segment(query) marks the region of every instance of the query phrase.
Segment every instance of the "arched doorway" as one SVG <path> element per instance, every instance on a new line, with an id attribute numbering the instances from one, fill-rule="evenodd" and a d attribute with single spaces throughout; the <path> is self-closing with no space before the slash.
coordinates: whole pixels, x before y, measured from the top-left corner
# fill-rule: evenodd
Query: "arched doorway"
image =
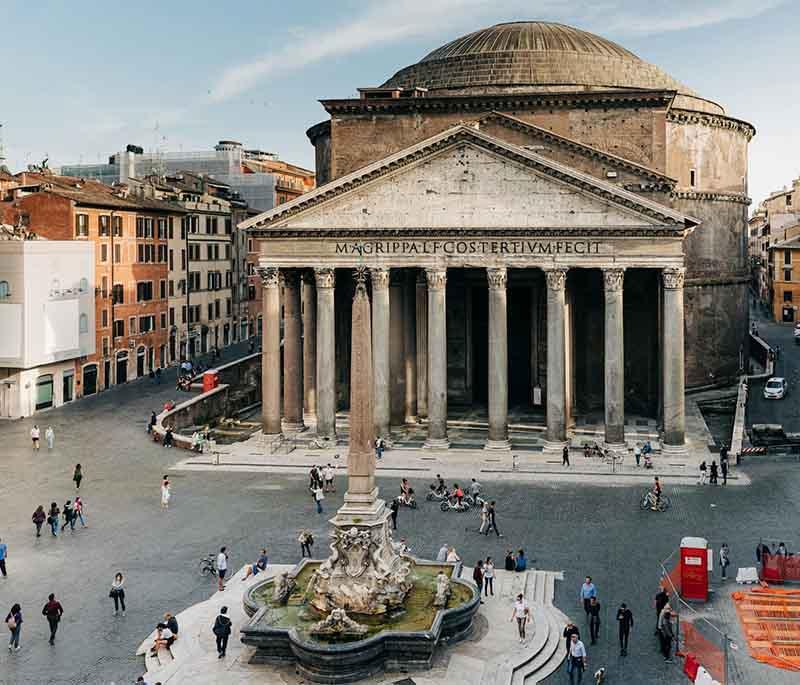
<path id="1" fill-rule="evenodd" d="M 91 364 L 83 367 L 82 379 L 83 396 L 88 396 L 97 393 L 97 382 L 98 368 L 96 364 Z"/>
<path id="2" fill-rule="evenodd" d="M 146 346 L 140 346 L 137 350 L 137 357 L 136 361 L 137 367 L 137 378 L 142 377 L 145 373 Z"/>
<path id="3" fill-rule="evenodd" d="M 127 351 L 122 351 L 117 354 L 116 361 L 116 384 L 122 384 L 127 382 L 127 375 L 128 353 Z"/>
<path id="4" fill-rule="evenodd" d="M 38 377 L 36 383 L 36 400 L 35 409 L 38 410 L 52 407 L 53 405 L 54 392 L 53 387 L 53 374 L 47 374 Z"/>

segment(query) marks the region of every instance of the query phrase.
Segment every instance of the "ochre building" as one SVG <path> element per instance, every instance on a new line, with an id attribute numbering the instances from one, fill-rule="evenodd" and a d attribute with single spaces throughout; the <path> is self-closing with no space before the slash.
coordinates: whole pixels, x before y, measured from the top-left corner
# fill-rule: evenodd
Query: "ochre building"
<path id="1" fill-rule="evenodd" d="M 355 267 L 369 268 L 371 276 L 376 431 L 387 436 L 392 426 L 426 419 L 429 447 L 446 447 L 448 408 L 485 406 L 488 414 L 487 448 L 507 448 L 509 407 L 543 417 L 549 447 L 560 448 L 580 414 L 602 416 L 607 444 L 623 442 L 627 414 L 658 419 L 666 448 L 684 448 L 684 390 L 736 377 L 747 334 L 747 147 L 755 129 L 615 43 L 572 27 L 542 22 L 516 22 L 481 30 L 448 43 L 374 88 L 359 88 L 359 97 L 321 102 L 331 117 L 307 131 L 316 151 L 317 189 L 241 224 L 259 241 L 263 296 L 265 433 L 300 427 L 313 414 L 320 439 L 335 437 L 335 410 L 346 408 L 349 378 L 349 311 Z"/>

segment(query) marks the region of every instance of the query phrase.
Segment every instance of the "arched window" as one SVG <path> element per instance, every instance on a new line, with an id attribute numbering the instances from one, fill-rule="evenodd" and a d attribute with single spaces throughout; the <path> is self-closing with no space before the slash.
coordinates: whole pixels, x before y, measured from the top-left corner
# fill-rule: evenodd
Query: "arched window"
<path id="1" fill-rule="evenodd" d="M 79 333 L 88 333 L 88 315 L 84 313 L 79 315 Z"/>
<path id="2" fill-rule="evenodd" d="M 0 298 L 8 297 L 11 295 L 9 282 L 5 280 L 0 280 Z"/>
<path id="3" fill-rule="evenodd" d="M 89 287 L 88 280 L 86 277 L 80 279 L 79 284 L 79 290 L 82 294 L 83 293 L 87 292 Z"/>

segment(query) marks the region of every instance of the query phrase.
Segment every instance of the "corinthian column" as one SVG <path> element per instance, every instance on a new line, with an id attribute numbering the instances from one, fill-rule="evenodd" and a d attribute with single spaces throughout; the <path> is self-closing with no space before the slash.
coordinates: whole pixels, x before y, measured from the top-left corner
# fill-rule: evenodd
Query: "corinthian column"
<path id="1" fill-rule="evenodd" d="M 685 447 L 684 364 L 684 280 L 685 270 L 681 268 L 667 268 L 662 271 L 663 295 L 663 358 L 662 373 L 664 449 L 668 451 L 683 451 Z"/>
<path id="2" fill-rule="evenodd" d="M 303 365 L 300 276 L 298 272 L 293 270 L 284 271 L 284 349 L 283 353 L 284 377 L 284 413 L 285 429 L 292 431 L 302 431 L 305 427 L 303 421 Z"/>
<path id="3" fill-rule="evenodd" d="M 371 272 L 372 290 L 372 340 L 373 362 L 374 402 L 373 408 L 375 436 L 388 440 L 390 433 L 390 311 L 389 291 L 390 270 L 386 268 L 372 268 Z"/>
<path id="4" fill-rule="evenodd" d="M 488 378 L 489 428 L 486 449 L 510 450 L 511 446 L 508 437 L 508 361 L 507 338 L 507 269 L 502 267 L 487 269 L 487 278 L 489 289 L 488 305 L 489 327 L 488 354 Z"/>
<path id="5" fill-rule="evenodd" d="M 420 418 L 427 418 L 428 412 L 428 375 L 427 352 L 428 348 L 427 325 L 427 283 L 424 271 L 419 271 L 416 280 L 416 351 L 417 373 L 417 413 Z"/>
<path id="6" fill-rule="evenodd" d="M 335 380 L 335 321 L 334 302 L 335 270 L 328 268 L 315 269 L 317 292 L 317 434 L 319 439 L 327 441 L 335 441 L 336 437 L 335 419 L 336 405 Z"/>
<path id="7" fill-rule="evenodd" d="M 404 418 L 406 424 L 417 422 L 417 397 L 416 340 L 416 277 L 413 270 L 407 270 L 403 285 L 403 334 L 404 338 L 403 349 L 404 374 L 405 378 Z"/>
<path id="8" fill-rule="evenodd" d="M 565 332 L 565 295 L 567 270 L 562 268 L 545 270 L 547 289 L 547 415 L 546 448 L 553 450 L 560 450 L 566 440 L 566 413 Z"/>
<path id="9" fill-rule="evenodd" d="M 428 289 L 428 384 L 429 388 L 428 405 L 428 437 L 423 447 L 434 449 L 449 448 L 449 441 L 447 435 L 447 351 L 446 328 L 446 292 L 447 270 L 443 268 L 426 269 Z"/>
<path id="10" fill-rule="evenodd" d="M 313 276 L 304 273 L 303 280 L 303 376 L 304 409 L 306 414 L 311 418 L 315 418 L 317 410 L 316 391 L 316 320 L 317 312 L 316 285 Z"/>
<path id="11" fill-rule="evenodd" d="M 605 304 L 605 443 L 612 447 L 624 446 L 624 347 L 623 302 L 624 268 L 603 269 Z"/>
<path id="12" fill-rule="evenodd" d="M 280 274 L 278 269 L 273 267 L 259 267 L 258 271 L 262 284 L 262 429 L 264 436 L 273 436 L 281 434 L 281 409 L 280 405 L 281 379 L 280 352 Z"/>

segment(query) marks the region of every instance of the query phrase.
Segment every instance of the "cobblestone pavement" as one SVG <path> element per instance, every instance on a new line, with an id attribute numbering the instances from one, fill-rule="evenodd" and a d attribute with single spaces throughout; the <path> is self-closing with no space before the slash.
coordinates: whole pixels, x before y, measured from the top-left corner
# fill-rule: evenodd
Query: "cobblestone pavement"
<path id="1" fill-rule="evenodd" d="M 184 455 L 147 441 L 144 430 L 149 411 L 175 395 L 174 385 L 155 386 L 144 380 L 35 417 L 41 428 L 52 425 L 57 437 L 54 451 L 32 452 L 28 435 L 34 420 L 0 423 L 0 499 L 3 503 L 0 536 L 9 545 L 8 579 L 0 579 L 0 611 L 19 601 L 23 608 L 22 650 L 14 654 L 0 649 L 0 682 L 4 685 L 58 683 L 130 683 L 144 668 L 133 652 L 164 611 L 179 611 L 209 596 L 215 588 L 196 571 L 199 558 L 225 544 L 230 548 L 233 569 L 253 558 L 260 546 L 267 546 L 274 562 L 293 563 L 298 559 L 297 528 L 309 525 L 316 533 L 318 555 L 322 556 L 328 518 L 341 503 L 342 490 L 325 500 L 325 516 L 317 515 L 305 489 L 305 476 L 224 472 L 174 472 L 171 509 L 159 510 L 160 477 Z M 663 516 L 640 511 L 637 502 L 642 485 L 609 487 L 584 483 L 543 483 L 485 482 L 485 491 L 498 500 L 498 523 L 505 539 L 477 537 L 475 516 L 441 512 L 431 504 L 400 512 L 398 535 L 406 536 L 415 554 L 431 557 L 443 542 L 454 544 L 468 565 L 489 554 L 501 564 L 506 547 L 524 548 L 537 567 L 564 571 L 566 580 L 557 586 L 556 605 L 584 625 L 576 597 L 583 574 L 590 573 L 599 587 L 604 619 L 600 643 L 589 650 L 592 666 L 607 665 L 611 683 L 680 683 L 678 666 L 665 666 L 656 654 L 649 603 L 658 578 L 658 561 L 674 550 L 683 534 L 704 535 L 714 543 L 729 542 L 733 565 L 751 565 L 754 545 L 762 533 L 796 547 L 800 472 L 794 464 L 748 466 L 755 483 L 749 487 L 706 489 L 667 485 L 675 506 Z M 36 540 L 30 518 L 35 505 L 73 498 L 72 466 L 80 460 L 85 476 L 82 489 L 89 527 L 53 539 L 48 533 Z M 616 657 L 613 613 L 619 601 L 628 601 L 639 621 L 625 662 Z M 55 592 L 66 608 L 55 646 L 48 646 L 46 624 L 40 612 L 48 592 Z M 117 569 L 127 574 L 127 616 L 115 618 L 107 590 Z M 385 494 L 396 491 L 399 477 L 378 479 Z M 759 682 L 787 683 L 782 674 L 765 671 Z"/>

